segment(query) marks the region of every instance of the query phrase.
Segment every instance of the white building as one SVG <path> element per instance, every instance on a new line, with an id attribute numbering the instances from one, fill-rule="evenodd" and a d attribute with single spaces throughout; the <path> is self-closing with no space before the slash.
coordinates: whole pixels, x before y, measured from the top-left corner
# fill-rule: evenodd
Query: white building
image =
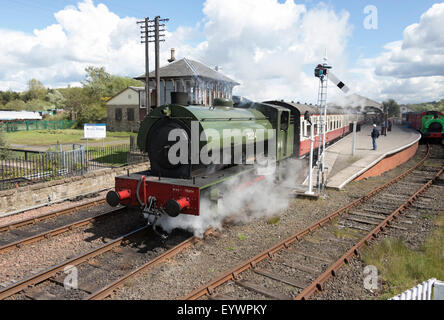
<path id="1" fill-rule="evenodd" d="M 208 106 L 212 105 L 215 98 L 223 98 L 232 99 L 232 89 L 239 84 L 221 73 L 217 70 L 209 67 L 199 62 L 185 58 L 173 62 L 159 69 L 161 98 L 161 105 L 171 103 L 171 92 L 188 92 L 190 104 L 203 105 Z M 155 87 L 155 71 L 149 73 L 150 89 Z M 151 105 L 155 107 L 155 88 L 151 97 Z M 145 81 L 145 74 L 136 78 L 138 80 Z"/>

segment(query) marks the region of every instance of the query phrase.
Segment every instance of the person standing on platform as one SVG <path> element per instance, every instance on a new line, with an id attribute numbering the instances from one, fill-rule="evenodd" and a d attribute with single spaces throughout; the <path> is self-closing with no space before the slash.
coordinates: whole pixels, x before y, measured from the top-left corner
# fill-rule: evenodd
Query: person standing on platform
<path id="1" fill-rule="evenodd" d="M 392 130 L 392 120 L 389 120 L 388 123 L 388 131 L 391 132 Z"/>
<path id="2" fill-rule="evenodd" d="M 379 132 L 377 128 L 376 124 L 373 124 L 373 129 L 371 135 L 373 143 L 373 150 L 377 150 L 377 147 L 376 140 L 379 136 Z"/>
<path id="3" fill-rule="evenodd" d="M 386 122 L 387 121 L 383 120 L 381 126 L 381 135 L 387 136 L 386 135 Z"/>

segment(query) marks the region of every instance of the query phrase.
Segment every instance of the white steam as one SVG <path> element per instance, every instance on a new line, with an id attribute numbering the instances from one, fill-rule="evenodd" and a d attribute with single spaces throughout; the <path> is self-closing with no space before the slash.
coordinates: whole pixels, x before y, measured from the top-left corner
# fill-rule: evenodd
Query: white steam
<path id="1" fill-rule="evenodd" d="M 375 101 L 369 99 L 361 96 L 357 94 L 351 94 L 349 95 L 337 97 L 333 103 L 329 103 L 329 107 L 340 107 L 346 110 L 350 113 L 356 113 L 356 107 L 361 112 L 365 111 L 365 107 L 381 107 L 381 105 Z"/>
<path id="2" fill-rule="evenodd" d="M 255 219 L 276 215 L 279 211 L 287 208 L 292 197 L 291 192 L 292 188 L 301 184 L 301 171 L 304 163 L 300 160 L 288 160 L 287 163 L 288 170 L 282 170 L 285 174 L 278 183 L 275 183 L 276 174 L 265 175 L 264 180 L 250 184 L 247 181 L 254 181 L 257 176 L 250 176 L 248 180 L 243 179 L 239 177 L 234 178 L 224 184 L 230 192 L 225 192 L 222 199 L 219 200 L 217 209 L 209 199 L 201 199 L 201 216 L 180 215 L 174 219 L 164 214 L 158 221 L 159 225 L 168 233 L 175 229 L 183 229 L 191 232 L 198 237 L 202 237 L 204 233 L 208 228 L 212 227 L 218 230 L 222 230 L 224 221 L 229 219 L 231 223 L 248 223 Z M 263 168 L 257 172 L 264 172 Z"/>

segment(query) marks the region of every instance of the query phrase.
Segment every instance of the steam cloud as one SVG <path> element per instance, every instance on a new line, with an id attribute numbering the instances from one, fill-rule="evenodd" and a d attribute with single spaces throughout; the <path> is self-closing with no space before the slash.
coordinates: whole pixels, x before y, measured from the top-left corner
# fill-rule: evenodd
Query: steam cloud
<path id="1" fill-rule="evenodd" d="M 281 210 L 287 208 L 291 199 L 290 192 L 292 187 L 297 186 L 305 174 L 302 161 L 291 159 L 287 163 L 289 170 L 285 170 L 285 176 L 276 184 L 274 174 L 264 175 L 265 179 L 242 189 L 237 188 L 246 182 L 238 177 L 231 180 L 226 183 L 228 192 L 224 193 L 223 198 L 219 200 L 218 209 L 212 207 L 212 203 L 207 199 L 201 199 L 201 216 L 180 215 L 174 219 L 164 214 L 158 221 L 158 224 L 168 233 L 175 229 L 183 229 L 191 232 L 198 237 L 202 237 L 204 233 L 208 228 L 212 227 L 218 230 L 222 230 L 224 221 L 228 219 L 233 223 L 238 223 L 245 224 L 257 219 L 265 217 L 270 217 L 277 214 Z M 265 168 L 269 173 L 273 172 L 272 168 Z M 258 168 L 257 168 L 259 174 L 264 168 Z"/>

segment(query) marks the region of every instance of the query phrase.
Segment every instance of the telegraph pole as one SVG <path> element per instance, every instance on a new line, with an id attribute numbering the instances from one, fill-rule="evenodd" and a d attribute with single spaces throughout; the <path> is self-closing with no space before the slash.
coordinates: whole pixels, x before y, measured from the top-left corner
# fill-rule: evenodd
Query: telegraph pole
<path id="1" fill-rule="evenodd" d="M 149 25 L 150 21 L 148 16 L 143 21 L 139 21 L 136 23 L 141 24 L 141 43 L 146 45 L 145 46 L 145 106 L 147 109 L 147 114 L 150 113 L 151 109 L 151 105 L 149 87 L 149 43 L 148 39 L 149 35 Z"/>
<path id="2" fill-rule="evenodd" d="M 155 62 L 156 68 L 155 66 L 156 87 L 156 107 L 160 107 L 160 75 L 159 71 L 160 65 L 160 57 L 159 59 L 160 51 L 160 45 L 159 40 L 160 42 L 159 31 L 159 21 L 160 17 L 158 15 L 155 19 Z"/>
<path id="3" fill-rule="evenodd" d="M 145 85 L 147 109 L 148 114 L 151 110 L 151 104 L 149 90 L 149 43 L 155 42 L 155 66 L 156 88 L 156 107 L 160 107 L 160 76 L 159 72 L 160 66 L 160 42 L 165 42 L 164 35 L 165 28 L 161 29 L 159 27 L 165 27 L 165 24 L 160 22 L 166 22 L 170 19 L 160 19 L 160 16 L 156 16 L 154 20 L 149 20 L 148 16 L 142 21 L 137 22 L 138 24 L 142 24 L 141 29 L 142 29 L 141 33 L 143 34 L 141 43 L 145 43 Z"/>
<path id="4" fill-rule="evenodd" d="M 165 40 L 164 38 L 165 24 L 159 22 L 168 22 L 169 20 L 168 18 L 164 19 L 161 19 L 160 16 L 156 16 L 154 23 L 154 31 L 155 53 L 155 66 L 156 88 L 156 107 L 160 107 L 161 103 L 160 77 L 159 68 L 160 70 L 160 42 L 164 42 Z M 159 28 L 163 27 L 163 29 Z"/>

